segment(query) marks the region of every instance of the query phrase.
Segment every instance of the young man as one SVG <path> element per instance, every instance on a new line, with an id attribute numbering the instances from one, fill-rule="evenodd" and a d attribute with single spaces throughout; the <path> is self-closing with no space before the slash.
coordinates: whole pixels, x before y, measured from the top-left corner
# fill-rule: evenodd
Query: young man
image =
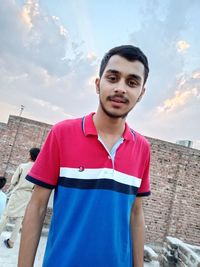
<path id="1" fill-rule="evenodd" d="M 43 267 L 133 267 L 143 267 L 144 231 L 145 227 L 141 196 L 150 195 L 149 174 L 150 151 L 148 142 L 141 135 L 129 128 L 125 121 L 128 114 L 142 97 L 145 91 L 145 84 L 149 71 L 147 58 L 139 48 L 128 45 L 112 48 L 104 57 L 101 63 L 99 76 L 96 80 L 96 90 L 99 97 L 99 105 L 96 113 L 92 113 L 82 118 L 63 121 L 54 126 L 50 132 L 40 154 L 27 179 L 36 184 L 32 197 L 27 209 L 23 225 L 18 267 L 32 267 L 40 236 L 47 205 L 51 190 L 55 187 L 54 205 L 51 225 L 44 258 Z"/>
<path id="2" fill-rule="evenodd" d="M 0 221 L 0 234 L 1 234 L 5 226 L 9 220 L 9 218 L 15 218 L 15 224 L 13 230 L 9 239 L 4 240 L 4 243 L 7 248 L 13 248 L 16 239 L 21 226 L 26 207 L 31 197 L 32 192 L 35 184 L 29 182 L 25 178 L 29 171 L 33 165 L 39 153 L 40 149 L 38 148 L 31 148 L 29 152 L 29 161 L 26 163 L 20 164 L 13 175 L 11 181 L 11 183 L 6 193 L 9 195 L 9 199 L 3 214 Z"/>

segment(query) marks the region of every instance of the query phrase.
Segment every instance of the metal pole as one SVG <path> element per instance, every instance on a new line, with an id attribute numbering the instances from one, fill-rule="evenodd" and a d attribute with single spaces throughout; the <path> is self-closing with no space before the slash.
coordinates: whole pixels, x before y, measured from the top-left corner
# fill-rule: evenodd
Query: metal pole
<path id="1" fill-rule="evenodd" d="M 19 116 L 19 120 L 16 131 L 13 142 L 11 148 L 7 162 L 7 163 L 4 173 L 4 177 L 8 176 L 7 175 L 7 172 L 10 161 L 13 151 L 16 141 L 16 140 L 18 133 L 21 121 L 21 116 L 23 111 L 25 107 L 24 105 L 21 105 Z"/>
<path id="2" fill-rule="evenodd" d="M 25 107 L 24 105 L 21 105 L 21 107 L 19 115 L 21 117 L 22 114 Z"/>

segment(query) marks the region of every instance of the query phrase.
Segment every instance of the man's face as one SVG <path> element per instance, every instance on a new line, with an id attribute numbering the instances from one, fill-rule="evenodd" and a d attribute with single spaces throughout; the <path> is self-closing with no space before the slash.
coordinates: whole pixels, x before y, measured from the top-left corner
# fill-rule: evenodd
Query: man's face
<path id="1" fill-rule="evenodd" d="M 109 117 L 116 118 L 125 118 L 130 111 L 141 98 L 145 90 L 143 85 L 144 81 L 144 67 L 142 63 L 136 60 L 136 61 L 131 62 L 120 56 L 114 54 L 110 59 L 100 79 L 96 79 L 96 90 L 99 95 L 100 103 L 100 107 Z"/>

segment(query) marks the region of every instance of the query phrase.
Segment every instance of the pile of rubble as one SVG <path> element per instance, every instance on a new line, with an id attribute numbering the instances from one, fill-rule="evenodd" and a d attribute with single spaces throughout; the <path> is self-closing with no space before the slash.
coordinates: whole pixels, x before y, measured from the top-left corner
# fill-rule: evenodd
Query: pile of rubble
<path id="1" fill-rule="evenodd" d="M 158 267 L 160 266 L 159 259 L 159 255 L 149 246 L 145 245 L 144 250 L 144 266 L 147 267 Z"/>
<path id="2" fill-rule="evenodd" d="M 157 266 L 164 267 L 200 267 L 200 247 L 198 246 L 194 246 L 187 244 L 180 240 L 176 238 L 171 237 L 167 237 L 163 247 L 156 246 L 150 245 L 145 246 L 145 253 L 144 255 L 145 267 L 159 267 Z"/>
<path id="3" fill-rule="evenodd" d="M 166 240 L 163 251 L 162 260 L 163 267 L 173 267 L 171 266 L 180 267 L 200 267 L 200 247 L 194 246 L 187 244 L 180 240 L 176 238 L 171 237 L 167 237 Z"/>

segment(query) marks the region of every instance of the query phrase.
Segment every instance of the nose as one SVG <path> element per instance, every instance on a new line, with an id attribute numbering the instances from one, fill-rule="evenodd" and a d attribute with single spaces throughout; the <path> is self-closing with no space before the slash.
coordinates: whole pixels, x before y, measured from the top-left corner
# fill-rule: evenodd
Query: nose
<path id="1" fill-rule="evenodd" d="M 127 91 L 125 82 L 122 80 L 121 80 L 116 84 L 115 85 L 114 92 L 117 93 L 125 94 Z"/>

